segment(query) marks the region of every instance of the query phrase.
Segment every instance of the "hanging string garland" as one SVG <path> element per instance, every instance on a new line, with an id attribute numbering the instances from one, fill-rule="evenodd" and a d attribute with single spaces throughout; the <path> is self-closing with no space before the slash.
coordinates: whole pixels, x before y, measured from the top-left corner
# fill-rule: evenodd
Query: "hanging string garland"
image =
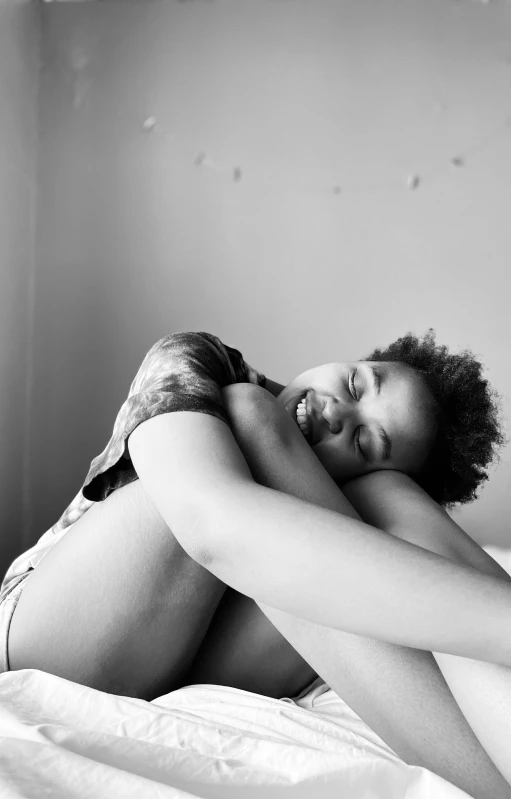
<path id="1" fill-rule="evenodd" d="M 449 168 L 459 169 L 465 167 L 472 156 L 488 149 L 500 138 L 511 130 L 511 115 L 492 132 L 482 137 L 470 146 L 454 155 L 447 161 L 434 170 L 417 171 L 383 183 L 352 185 L 343 186 L 340 182 L 334 182 L 330 185 L 300 185 L 297 187 L 310 193 L 331 194 L 335 195 L 381 191 L 415 191 L 425 184 L 446 173 Z M 187 151 L 191 162 L 196 167 L 221 174 L 236 183 L 240 183 L 245 176 L 241 164 L 226 165 L 214 160 L 204 149 L 193 152 Z M 163 137 L 171 141 L 175 147 L 179 143 L 176 134 L 163 128 L 154 116 L 150 116 L 143 123 L 143 132 Z M 257 175 L 252 173 L 252 178 L 261 178 L 265 183 L 269 182 L 287 189 L 298 188 L 271 175 Z"/>
<path id="2" fill-rule="evenodd" d="M 317 185 L 291 184 L 272 175 L 250 173 L 251 180 L 261 180 L 265 183 L 270 183 L 285 189 L 297 189 L 310 193 L 339 196 L 344 194 L 363 193 L 382 191 L 416 191 L 439 176 L 444 175 L 449 168 L 459 169 L 466 166 L 472 156 L 488 149 L 500 138 L 511 129 L 511 116 L 508 116 L 496 130 L 477 141 L 471 146 L 457 153 L 433 170 L 419 170 L 399 176 L 392 180 L 378 183 L 368 183 L 356 185 L 350 184 L 345 185 L 337 180 L 329 184 Z M 178 149 L 182 150 L 185 157 L 197 168 L 219 173 L 235 183 L 241 183 L 245 178 L 245 172 L 240 164 L 223 164 L 214 159 L 203 149 L 190 153 L 187 144 L 181 143 L 175 133 L 168 130 L 159 123 L 155 116 L 148 116 L 142 124 L 143 131 L 152 136 L 164 137 Z M 474 0 L 486 6 L 491 2 L 497 4 L 497 0 Z M 443 104 L 439 104 L 439 110 L 443 110 Z M 51 2 L 54 0 L 44 0 L 44 2 Z"/>

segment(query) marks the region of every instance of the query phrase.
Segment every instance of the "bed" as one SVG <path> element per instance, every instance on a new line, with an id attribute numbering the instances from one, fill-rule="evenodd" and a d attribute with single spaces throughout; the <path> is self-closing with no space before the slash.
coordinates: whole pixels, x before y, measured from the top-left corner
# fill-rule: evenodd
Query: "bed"
<path id="1" fill-rule="evenodd" d="M 60 799 L 187 799 L 191 797 L 251 799 L 281 797 L 296 799 L 358 799 L 374 797 L 381 799 L 460 799 L 468 795 L 428 770 L 407 765 L 330 689 L 318 679 L 301 698 L 272 699 L 236 689 L 207 685 L 187 686 L 150 702 L 106 694 L 33 669 L 0 675 L 0 799 L 40 799 L 45 796 Z M 509 569 L 509 558 L 493 549 L 490 553 Z"/>
<path id="2" fill-rule="evenodd" d="M 0 676 L 0 796 L 12 799 L 40 799 L 45 796 L 63 799 L 115 799 L 119 798 L 182 799 L 193 797 L 307 798 L 380 797 L 384 799 L 461 798 L 467 795 L 425 769 L 406 766 L 332 691 L 318 681 L 303 698 L 278 700 L 219 686 L 188 686 L 150 702 L 105 694 L 39 671 L 27 670 Z"/>

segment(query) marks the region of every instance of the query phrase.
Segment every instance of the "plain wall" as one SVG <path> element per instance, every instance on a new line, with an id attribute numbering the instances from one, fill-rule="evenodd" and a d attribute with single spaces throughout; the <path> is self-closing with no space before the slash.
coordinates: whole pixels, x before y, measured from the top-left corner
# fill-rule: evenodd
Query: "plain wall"
<path id="1" fill-rule="evenodd" d="M 26 524 L 24 510 L 27 500 L 24 485 L 28 463 L 28 399 L 30 359 L 29 349 L 31 317 L 31 285 L 34 264 L 37 108 L 39 7 L 28 0 L 0 0 L 0 387 L 0 484 L 1 488 L 0 511 L 0 570 L 1 576 L 23 544 L 23 529 Z"/>
<path id="2" fill-rule="evenodd" d="M 511 392 L 509 349 L 511 150 L 509 130 L 502 129 L 511 112 L 511 6 L 507 3 L 446 2 L 442 0 L 237 0 L 143 2 L 46 4 L 40 128 L 41 187 L 37 244 L 38 260 L 35 321 L 29 543 L 54 522 L 80 487 L 91 459 L 105 447 L 118 409 L 146 350 L 160 336 L 175 330 L 208 330 L 239 349 L 260 370 L 282 383 L 317 363 L 357 358 L 407 332 L 436 328 L 439 340 L 457 348 L 471 347 L 482 356 L 492 383 L 504 394 L 507 417 Z M 463 524 L 479 541 L 509 543 L 510 449 L 478 502 L 458 515 Z M 458 168 L 450 161 L 483 141 Z M 408 175 L 422 176 L 417 190 L 406 189 Z M 199 166 L 193 160 L 202 151 L 209 159 Z M 156 128 L 144 130 L 147 118 L 154 117 Z M 241 167 L 241 180 L 234 180 L 234 167 Z"/>

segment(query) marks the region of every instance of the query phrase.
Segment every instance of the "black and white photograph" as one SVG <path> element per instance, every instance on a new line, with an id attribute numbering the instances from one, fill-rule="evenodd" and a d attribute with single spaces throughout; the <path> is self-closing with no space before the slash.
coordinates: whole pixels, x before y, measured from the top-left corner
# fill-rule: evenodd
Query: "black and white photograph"
<path id="1" fill-rule="evenodd" d="M 511 0 L 0 0 L 0 799 L 511 799 Z"/>

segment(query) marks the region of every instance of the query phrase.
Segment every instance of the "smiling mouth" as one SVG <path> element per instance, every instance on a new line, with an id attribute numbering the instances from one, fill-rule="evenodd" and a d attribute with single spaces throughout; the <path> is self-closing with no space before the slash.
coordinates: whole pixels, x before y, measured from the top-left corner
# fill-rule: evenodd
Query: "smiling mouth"
<path id="1" fill-rule="evenodd" d="M 308 391 L 300 400 L 297 405 L 295 413 L 296 422 L 304 436 L 309 442 L 311 441 L 312 427 L 310 416 L 310 404 L 308 401 Z"/>

